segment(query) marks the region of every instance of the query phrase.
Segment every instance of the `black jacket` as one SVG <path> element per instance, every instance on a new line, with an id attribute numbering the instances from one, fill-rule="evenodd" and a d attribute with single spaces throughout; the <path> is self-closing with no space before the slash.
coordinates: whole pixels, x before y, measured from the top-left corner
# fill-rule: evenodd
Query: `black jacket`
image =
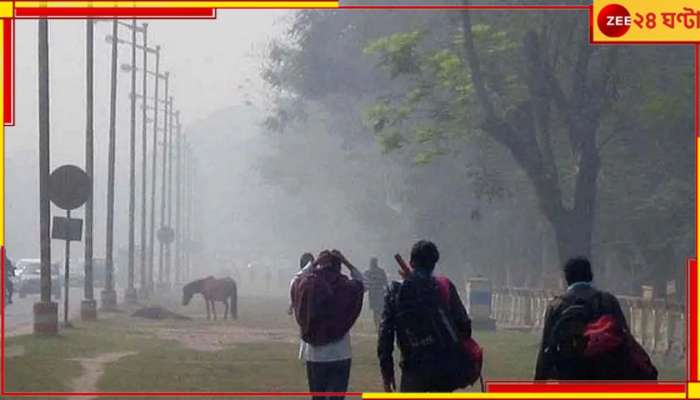
<path id="1" fill-rule="evenodd" d="M 378 347 L 378 355 L 382 376 L 385 382 L 393 381 L 394 375 L 394 363 L 393 354 L 395 337 L 402 356 L 401 366 L 404 371 L 414 365 L 412 355 L 407 351 L 408 347 L 405 344 L 405 333 L 398 331 L 395 320 L 398 309 L 398 290 L 407 283 L 392 282 L 385 295 L 385 303 L 379 330 Z M 471 321 L 454 285 L 450 281 L 449 294 L 449 305 L 445 308 L 454 325 L 457 334 L 461 339 L 471 337 Z M 438 297 L 437 285 L 432 277 L 430 278 L 435 288 L 434 294 Z M 427 279 L 415 276 L 408 279 L 413 280 Z"/>
<path id="2" fill-rule="evenodd" d="M 588 285 L 573 288 L 562 295 L 555 297 L 550 303 L 546 311 L 541 345 L 538 354 L 534 380 L 541 380 L 553 379 L 557 380 L 592 379 L 621 379 L 623 378 L 614 376 L 616 368 L 608 368 L 609 376 L 590 376 L 591 368 L 581 367 L 570 373 L 564 373 L 557 371 L 553 354 L 552 329 L 561 314 L 566 308 L 567 304 L 571 304 L 576 299 L 581 298 L 588 302 L 597 294 L 601 294 L 600 314 L 609 314 L 616 319 L 625 332 L 630 332 L 623 312 L 616 297 L 609 293 L 598 290 Z"/>

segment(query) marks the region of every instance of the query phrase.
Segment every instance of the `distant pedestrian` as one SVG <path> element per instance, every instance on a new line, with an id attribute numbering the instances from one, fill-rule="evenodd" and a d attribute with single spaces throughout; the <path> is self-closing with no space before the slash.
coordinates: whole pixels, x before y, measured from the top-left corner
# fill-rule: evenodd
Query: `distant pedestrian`
<path id="1" fill-rule="evenodd" d="M 375 329 L 379 330 L 379 325 L 384 307 L 384 294 L 387 287 L 388 281 L 386 272 L 378 266 L 378 261 L 376 257 L 372 257 L 370 260 L 370 268 L 364 273 L 366 286 L 368 293 L 369 301 L 369 305 L 373 315 L 375 325 Z"/>
<path id="2" fill-rule="evenodd" d="M 321 252 L 315 262 L 309 264 L 298 273 L 292 284 L 291 294 L 295 317 L 301 332 L 300 358 L 306 362 L 309 390 L 314 393 L 347 393 L 352 356 L 349 332 L 361 312 L 363 299 L 364 287 L 362 274 L 337 250 Z M 316 395 L 313 400 L 336 399 L 344 399 L 343 395 Z M 351 274 L 349 278 L 340 272 L 342 264 L 346 266 Z"/>

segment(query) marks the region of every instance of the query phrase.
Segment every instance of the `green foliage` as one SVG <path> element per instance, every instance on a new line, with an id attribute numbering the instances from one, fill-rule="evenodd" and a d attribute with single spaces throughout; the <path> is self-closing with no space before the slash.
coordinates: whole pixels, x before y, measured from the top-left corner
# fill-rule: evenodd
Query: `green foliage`
<path id="1" fill-rule="evenodd" d="M 417 73 L 419 69 L 415 56 L 416 48 L 422 36 L 422 32 L 414 31 L 415 32 L 399 33 L 373 41 L 363 50 L 367 54 L 371 54 L 380 53 L 380 58 L 379 65 L 389 71 L 392 79 L 402 74 L 408 74 Z"/>

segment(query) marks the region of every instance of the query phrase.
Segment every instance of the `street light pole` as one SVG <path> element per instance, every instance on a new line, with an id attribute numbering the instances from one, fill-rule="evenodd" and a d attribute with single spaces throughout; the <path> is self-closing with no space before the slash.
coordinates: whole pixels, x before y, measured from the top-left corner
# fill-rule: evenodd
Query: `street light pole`
<path id="1" fill-rule="evenodd" d="M 135 148 L 136 136 L 136 98 L 135 94 L 136 88 L 136 21 L 134 18 L 131 25 L 132 29 L 131 62 L 132 66 L 131 77 L 131 83 L 130 122 L 130 167 L 129 218 L 128 247 L 128 270 L 127 289 L 125 295 L 125 302 L 133 304 L 137 302 L 137 297 L 134 285 L 134 277 L 135 223 L 135 186 L 136 182 L 135 173 L 135 164 L 136 152 Z"/>
<path id="2" fill-rule="evenodd" d="M 140 258 L 141 274 L 140 285 L 142 296 L 147 295 L 147 274 L 146 255 L 147 237 L 146 224 L 147 204 L 146 200 L 147 182 L 147 128 L 148 122 L 147 115 L 147 111 L 144 106 L 142 113 L 142 193 L 141 203 L 142 201 L 141 222 L 141 245 Z M 147 59 L 148 53 L 147 30 L 147 25 L 145 22 L 142 26 L 143 40 L 143 71 L 142 94 L 143 98 L 147 99 Z"/>
<path id="3" fill-rule="evenodd" d="M 97 319 L 97 308 L 94 296 L 93 265 L 93 224 L 94 170 L 94 57 L 94 22 L 91 18 L 86 21 L 86 145 L 85 152 L 86 173 L 90 178 L 90 193 L 86 202 L 85 215 L 85 222 L 86 230 L 85 234 L 84 261 L 85 276 L 84 281 L 84 299 L 81 303 L 81 319 L 88 321 Z"/>
<path id="4" fill-rule="evenodd" d="M 165 213 L 166 203 L 166 188 L 168 152 L 168 126 L 167 122 L 169 117 L 168 111 L 165 112 L 164 119 L 165 123 L 163 135 L 164 137 L 163 141 L 164 145 L 163 151 L 162 170 L 161 199 L 161 214 L 160 218 L 161 224 L 160 223 L 161 229 L 165 228 L 167 222 Z M 165 283 L 164 278 L 164 242 L 159 239 L 159 282 L 161 286 Z M 166 94 L 165 99 L 170 101 L 166 104 L 166 111 L 168 109 L 172 112 L 172 98 L 168 96 L 169 74 L 166 73 Z"/>
<path id="5" fill-rule="evenodd" d="M 50 169 L 50 137 L 49 72 L 48 22 L 45 18 L 38 21 L 38 87 L 39 105 L 38 109 L 39 123 L 39 164 L 40 244 L 41 269 L 40 273 L 41 301 L 33 305 L 34 323 L 33 330 L 35 334 L 55 335 L 58 331 L 58 304 L 51 302 L 51 266 L 50 223 L 51 213 L 48 189 Z"/>
<path id="6" fill-rule="evenodd" d="M 191 185 L 190 167 L 191 161 L 191 152 L 189 142 L 185 140 L 184 166 L 185 188 L 184 187 L 185 207 L 185 244 L 184 248 L 185 254 L 185 278 L 189 279 L 191 275 L 190 266 L 191 244 L 190 225 L 191 201 L 189 192 Z"/>
<path id="7" fill-rule="evenodd" d="M 113 22 L 112 36 L 115 40 L 112 41 L 111 78 L 110 101 L 109 138 L 108 165 L 107 202 L 107 216 L 106 247 L 105 256 L 106 260 L 105 283 L 105 288 L 102 292 L 102 307 L 105 309 L 111 309 L 115 308 L 117 303 L 116 292 L 114 289 L 113 262 L 114 209 L 115 159 L 116 114 L 117 80 L 117 51 L 118 23 L 116 19 Z"/>
<path id="8" fill-rule="evenodd" d="M 182 273 L 182 248 L 181 199 L 181 174 L 182 162 L 181 157 L 182 147 L 181 143 L 182 139 L 180 116 L 179 110 L 176 114 L 177 129 L 176 130 L 176 167 L 175 214 L 175 268 L 175 274 L 176 284 L 182 283 L 183 274 Z"/>
<path id="9" fill-rule="evenodd" d="M 167 194 L 167 226 L 172 229 L 172 194 L 173 154 L 173 139 L 174 129 L 173 118 L 176 112 L 173 112 L 172 96 L 171 101 L 169 118 L 168 131 L 168 171 Z M 171 281 L 172 273 L 171 268 L 172 264 L 171 251 L 171 243 L 167 242 L 165 245 L 166 273 L 166 284 L 171 288 Z"/>
<path id="10" fill-rule="evenodd" d="M 157 162 L 158 112 L 159 81 L 160 55 L 160 46 L 156 46 L 156 73 L 154 97 L 154 106 L 153 131 L 152 162 L 151 199 L 149 242 L 148 285 L 149 283 L 148 291 L 152 292 L 154 284 L 154 249 L 155 227 L 155 208 L 156 186 L 156 180 L 157 176 L 156 171 Z M 144 106 L 146 103 L 146 98 L 144 98 Z"/>

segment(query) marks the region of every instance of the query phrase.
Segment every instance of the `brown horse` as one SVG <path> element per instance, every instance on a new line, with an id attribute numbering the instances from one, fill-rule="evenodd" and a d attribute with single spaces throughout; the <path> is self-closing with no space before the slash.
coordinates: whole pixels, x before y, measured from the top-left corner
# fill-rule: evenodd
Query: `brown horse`
<path id="1" fill-rule="evenodd" d="M 217 318 L 214 301 L 219 301 L 225 303 L 225 308 L 224 319 L 226 319 L 229 313 L 229 308 L 232 319 L 237 319 L 238 315 L 237 304 L 237 287 L 235 281 L 230 278 L 217 279 L 211 276 L 191 282 L 187 284 L 183 287 L 183 305 L 188 305 L 194 294 L 199 293 L 205 298 L 207 315 L 207 319 L 210 319 L 210 303 L 215 321 Z M 230 309 L 229 307 L 229 298 L 230 299 Z"/>

